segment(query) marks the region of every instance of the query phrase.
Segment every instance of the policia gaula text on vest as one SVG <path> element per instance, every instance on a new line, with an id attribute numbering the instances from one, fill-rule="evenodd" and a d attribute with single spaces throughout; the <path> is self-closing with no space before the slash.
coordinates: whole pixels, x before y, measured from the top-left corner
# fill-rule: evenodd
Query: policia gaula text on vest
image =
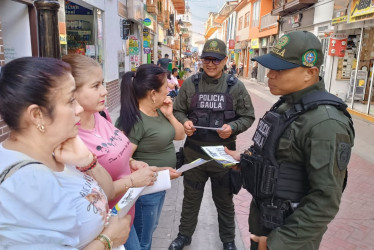
<path id="1" fill-rule="evenodd" d="M 271 230 L 283 225 L 285 220 L 297 207 L 300 201 L 307 193 L 309 187 L 305 166 L 286 162 L 279 163 L 276 159 L 275 155 L 279 140 L 289 125 L 301 115 L 310 110 L 315 109 L 320 105 L 332 105 L 343 112 L 350 119 L 352 118 L 346 110 L 347 106 L 342 100 L 331 94 L 326 92 L 315 92 L 304 97 L 301 102 L 292 107 L 283 115 L 276 112 L 278 108 L 285 100 L 281 98 L 261 119 L 252 139 L 254 143 L 247 152 L 241 155 L 240 167 L 243 179 L 243 187 L 252 194 L 255 203 L 260 208 L 261 222 L 264 227 Z M 348 144 L 349 154 L 346 158 L 346 164 L 348 164 L 350 152 L 350 147 Z M 345 187 L 347 174 L 344 182 L 343 190 Z M 316 124 L 321 121 L 317 120 Z M 313 124 L 308 125 L 313 126 Z"/>

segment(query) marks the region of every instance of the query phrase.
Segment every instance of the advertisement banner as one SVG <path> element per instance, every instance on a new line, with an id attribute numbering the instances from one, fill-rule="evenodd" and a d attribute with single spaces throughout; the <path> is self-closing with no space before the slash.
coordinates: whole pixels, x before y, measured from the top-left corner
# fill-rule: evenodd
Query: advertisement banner
<path id="1" fill-rule="evenodd" d="M 258 49 L 259 47 L 259 38 L 253 38 L 255 39 L 251 39 L 251 48 L 254 49 Z"/>
<path id="2" fill-rule="evenodd" d="M 230 41 L 229 39 L 229 49 L 235 49 L 235 41 L 231 39 Z"/>
<path id="3" fill-rule="evenodd" d="M 347 22 L 348 13 L 348 9 L 349 1 L 351 0 L 335 0 L 334 5 L 332 21 L 332 25 L 334 25 L 340 23 Z"/>
<path id="4" fill-rule="evenodd" d="M 362 21 L 374 18 L 374 5 L 370 3 L 372 2 L 369 0 L 352 0 L 352 2 L 350 6 L 349 13 L 350 13 L 349 22 L 353 22 Z"/>

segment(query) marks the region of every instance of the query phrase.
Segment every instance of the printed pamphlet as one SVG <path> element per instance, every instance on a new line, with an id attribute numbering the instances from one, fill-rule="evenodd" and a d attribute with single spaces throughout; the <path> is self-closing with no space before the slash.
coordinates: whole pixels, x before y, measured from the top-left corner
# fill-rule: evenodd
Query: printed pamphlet
<path id="1" fill-rule="evenodd" d="M 169 170 L 163 170 L 158 172 L 158 174 L 156 182 L 151 186 L 142 187 L 130 188 L 128 190 L 118 202 L 112 209 L 111 212 L 112 214 L 116 214 L 120 216 L 125 216 L 133 205 L 134 205 L 139 196 L 143 195 L 157 192 L 169 189 L 171 188 L 171 186 Z"/>
<path id="2" fill-rule="evenodd" d="M 202 148 L 204 151 L 206 153 L 213 159 L 225 167 L 229 167 L 237 164 L 240 161 L 237 161 L 231 156 L 227 154 L 224 150 L 224 146 L 220 145 L 222 146 L 202 146 Z"/>
<path id="3" fill-rule="evenodd" d="M 206 160 L 199 158 L 194 161 L 188 164 L 185 164 L 180 167 L 180 168 L 176 171 L 181 173 L 196 167 L 212 160 Z"/>
<path id="4" fill-rule="evenodd" d="M 215 130 L 222 130 L 222 127 L 218 128 L 214 127 L 209 127 L 197 126 L 193 126 L 194 128 L 199 129 Z"/>

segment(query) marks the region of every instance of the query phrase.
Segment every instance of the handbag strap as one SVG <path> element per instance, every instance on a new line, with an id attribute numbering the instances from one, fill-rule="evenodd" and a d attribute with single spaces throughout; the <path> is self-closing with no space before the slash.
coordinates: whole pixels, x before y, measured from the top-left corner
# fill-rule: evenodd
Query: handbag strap
<path id="1" fill-rule="evenodd" d="M 12 175 L 17 171 L 27 165 L 32 164 L 41 164 L 43 163 L 39 162 L 28 160 L 22 160 L 6 168 L 0 175 L 0 185 L 8 178 Z"/>

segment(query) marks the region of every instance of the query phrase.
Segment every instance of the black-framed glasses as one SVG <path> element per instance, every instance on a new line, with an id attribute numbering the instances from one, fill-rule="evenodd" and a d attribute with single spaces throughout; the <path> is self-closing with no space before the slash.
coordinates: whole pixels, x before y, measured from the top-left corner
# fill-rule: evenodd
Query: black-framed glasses
<path id="1" fill-rule="evenodd" d="M 211 62 L 216 65 L 219 65 L 220 64 L 222 60 L 215 58 L 203 58 L 201 59 L 204 64 L 209 64 Z"/>

